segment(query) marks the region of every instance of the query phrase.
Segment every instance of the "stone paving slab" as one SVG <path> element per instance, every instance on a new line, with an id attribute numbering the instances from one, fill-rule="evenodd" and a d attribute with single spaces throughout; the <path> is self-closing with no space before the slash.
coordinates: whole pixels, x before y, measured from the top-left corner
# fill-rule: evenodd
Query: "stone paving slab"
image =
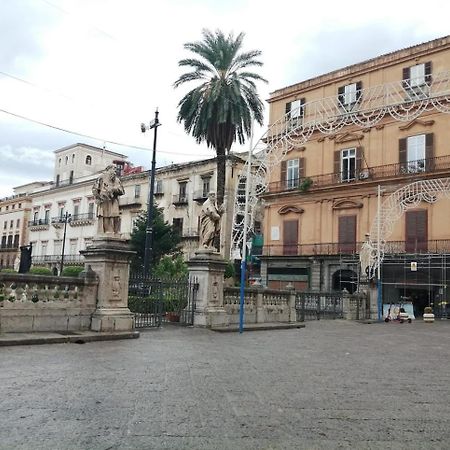
<path id="1" fill-rule="evenodd" d="M 278 322 L 274 323 L 269 322 L 265 323 L 253 323 L 244 325 L 244 331 L 257 331 L 278 330 L 297 329 L 306 327 L 304 323 L 284 323 Z M 239 332 L 239 324 L 234 324 L 226 326 L 218 326 L 210 328 L 212 331 L 221 332 Z"/>
<path id="2" fill-rule="evenodd" d="M 427 324 L 417 321 L 412 324 L 377 323 L 368 325 L 340 320 L 308 322 L 304 329 L 262 331 L 258 333 L 215 333 L 209 330 L 170 326 L 141 333 L 140 339 L 90 343 L 75 346 L 55 345 L 0 347 L 0 449 L 219 449 L 446 449 L 450 448 L 450 321 Z"/>
<path id="3" fill-rule="evenodd" d="M 135 331 L 127 332 L 101 332 L 85 331 L 63 332 L 46 332 L 24 333 L 0 333 L 0 346 L 48 344 L 71 343 L 82 343 L 98 341 L 126 339 L 134 339 L 139 337 L 139 332 Z"/>

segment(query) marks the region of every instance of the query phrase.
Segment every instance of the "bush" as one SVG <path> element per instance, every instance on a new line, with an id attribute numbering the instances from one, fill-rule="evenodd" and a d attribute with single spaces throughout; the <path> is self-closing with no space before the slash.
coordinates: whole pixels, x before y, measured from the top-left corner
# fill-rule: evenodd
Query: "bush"
<path id="1" fill-rule="evenodd" d="M 44 267 L 32 267 L 29 272 L 31 274 L 40 275 L 51 276 L 53 275 L 51 269 Z"/>
<path id="2" fill-rule="evenodd" d="M 84 270 L 84 267 L 82 266 L 68 266 L 64 267 L 62 272 L 62 276 L 77 277 L 78 277 L 80 273 Z"/>
<path id="3" fill-rule="evenodd" d="M 153 275 L 158 278 L 163 279 L 177 279 L 186 277 L 188 272 L 188 268 L 181 255 L 179 255 L 174 258 L 165 255 L 155 267 L 153 271 Z"/>
<path id="4" fill-rule="evenodd" d="M 3 273 L 15 273 L 17 272 L 13 269 L 9 268 L 4 268 L 6 269 L 1 269 L 0 272 Z"/>
<path id="5" fill-rule="evenodd" d="M 225 279 L 235 277 L 236 274 L 234 264 L 230 261 L 228 261 L 226 266 L 225 269 L 224 277 Z"/>

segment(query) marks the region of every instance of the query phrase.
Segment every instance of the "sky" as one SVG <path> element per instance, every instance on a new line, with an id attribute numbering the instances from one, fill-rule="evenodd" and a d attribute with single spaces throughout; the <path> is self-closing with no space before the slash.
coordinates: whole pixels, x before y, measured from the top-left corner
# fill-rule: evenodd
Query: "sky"
<path id="1" fill-rule="evenodd" d="M 190 55 L 183 48 L 183 43 L 201 40 L 202 29 L 220 29 L 226 33 L 245 33 L 244 50 L 261 49 L 264 66 L 255 70 L 269 81 L 257 87 L 263 101 L 275 90 L 333 70 L 389 52 L 450 34 L 450 2 L 430 0 L 426 4 L 415 0 L 395 2 L 384 0 L 369 4 L 351 0 L 313 2 L 249 0 L 164 0 L 160 2 L 145 0 L 0 0 L 0 198 L 13 193 L 12 187 L 33 181 L 51 179 L 53 172 L 53 150 L 81 142 L 126 154 L 134 164 L 150 167 L 153 132 L 141 133 L 139 124 L 151 122 L 158 107 L 162 126 L 158 129 L 157 165 L 214 157 L 214 151 L 196 143 L 176 120 L 178 101 L 194 84 L 173 89 L 173 83 L 185 70 L 178 67 L 178 61 Z M 265 132 L 262 128 L 255 131 L 256 141 Z M 247 150 L 247 145 L 231 150 Z M 268 122 L 268 106 L 264 114 Z"/>

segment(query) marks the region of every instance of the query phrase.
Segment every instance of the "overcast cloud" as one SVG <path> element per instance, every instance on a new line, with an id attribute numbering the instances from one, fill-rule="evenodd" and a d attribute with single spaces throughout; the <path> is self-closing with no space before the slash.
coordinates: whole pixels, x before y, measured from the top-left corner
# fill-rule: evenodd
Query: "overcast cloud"
<path id="1" fill-rule="evenodd" d="M 341 67 L 448 34 L 449 5 L 443 1 L 417 2 L 379 0 L 368 9 L 356 0 L 301 3 L 293 0 L 274 2 L 257 1 L 169 0 L 158 2 L 141 0 L 0 0 L 0 109 L 60 128 L 99 138 L 95 140 L 60 131 L 0 112 L 0 197 L 11 194 L 12 187 L 26 182 L 52 178 L 53 151 L 76 142 L 84 142 L 127 154 L 137 164 L 150 165 L 150 152 L 103 142 L 113 141 L 135 146 L 151 148 L 152 134 L 141 134 L 139 124 L 153 119 L 155 107 L 159 107 L 162 126 L 158 133 L 158 165 L 209 157 L 215 153 L 185 134 L 181 125 L 176 123 L 177 104 L 186 89 L 173 90 L 172 85 L 181 72 L 176 63 L 184 56 L 183 43 L 200 39 L 202 28 L 246 33 L 245 49 L 262 49 L 264 65 L 259 71 L 270 83 L 260 86 L 261 98 L 267 99 L 271 91 Z M 424 11 L 433 11 L 432 18 Z"/>

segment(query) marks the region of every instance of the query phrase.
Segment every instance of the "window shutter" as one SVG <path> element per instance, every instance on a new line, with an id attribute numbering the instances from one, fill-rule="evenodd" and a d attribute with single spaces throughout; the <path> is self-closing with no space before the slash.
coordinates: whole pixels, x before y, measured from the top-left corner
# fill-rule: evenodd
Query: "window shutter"
<path id="1" fill-rule="evenodd" d="M 427 84 L 430 85 L 432 81 L 432 65 L 431 61 L 429 61 L 424 64 L 425 78 Z"/>
<path id="2" fill-rule="evenodd" d="M 300 158 L 299 159 L 299 178 L 300 180 L 304 178 L 305 176 L 305 167 L 306 161 L 304 157 Z"/>
<path id="3" fill-rule="evenodd" d="M 304 119 L 305 115 L 305 108 L 304 106 L 306 102 L 306 100 L 305 98 L 301 98 L 300 101 L 301 108 L 301 112 L 300 115 L 301 119 Z"/>
<path id="4" fill-rule="evenodd" d="M 356 251 L 356 215 L 350 216 L 340 216 L 338 226 L 338 245 L 340 253 L 352 253 Z"/>
<path id="5" fill-rule="evenodd" d="M 285 104 L 285 114 L 289 114 L 291 110 L 291 102 L 289 102 Z"/>
<path id="6" fill-rule="evenodd" d="M 362 165 L 363 147 L 357 147 L 356 150 L 356 155 L 355 174 L 355 178 L 359 180 L 360 176 Z"/>
<path id="7" fill-rule="evenodd" d="M 283 222 L 283 255 L 297 255 L 298 245 L 298 220 L 287 220 Z"/>
<path id="8" fill-rule="evenodd" d="M 344 106 L 344 98 L 345 88 L 346 87 L 342 86 L 338 88 L 338 102 L 340 106 Z"/>
<path id="9" fill-rule="evenodd" d="M 333 177 L 335 182 L 340 182 L 341 180 L 341 152 L 342 151 L 338 150 L 334 152 L 334 158 Z"/>
<path id="10" fill-rule="evenodd" d="M 409 82 L 405 80 L 409 80 L 410 78 L 410 67 L 405 67 L 407 68 L 403 68 L 402 79 L 404 80 L 403 83 L 403 88 L 407 89 L 409 86 Z"/>
<path id="11" fill-rule="evenodd" d="M 405 250 L 409 253 L 414 253 L 423 251 L 427 251 L 428 229 L 427 225 L 428 219 L 427 214 L 427 210 L 407 211 L 405 215 Z"/>
<path id="12" fill-rule="evenodd" d="M 407 166 L 406 168 L 407 160 L 407 142 L 406 138 L 401 138 L 403 139 L 399 139 L 399 155 L 400 173 L 406 173 L 407 171 Z"/>
<path id="13" fill-rule="evenodd" d="M 287 171 L 287 163 L 286 161 L 282 161 L 281 164 L 280 183 L 281 190 L 282 189 L 286 189 Z"/>
<path id="14" fill-rule="evenodd" d="M 433 171 L 435 167 L 434 150 L 434 137 L 433 133 L 430 133 L 425 135 L 425 159 L 426 157 L 425 170 L 428 171 Z"/>
<path id="15" fill-rule="evenodd" d="M 360 100 L 362 93 L 362 82 L 360 81 L 359 80 L 356 84 L 356 101 L 358 102 Z"/>

